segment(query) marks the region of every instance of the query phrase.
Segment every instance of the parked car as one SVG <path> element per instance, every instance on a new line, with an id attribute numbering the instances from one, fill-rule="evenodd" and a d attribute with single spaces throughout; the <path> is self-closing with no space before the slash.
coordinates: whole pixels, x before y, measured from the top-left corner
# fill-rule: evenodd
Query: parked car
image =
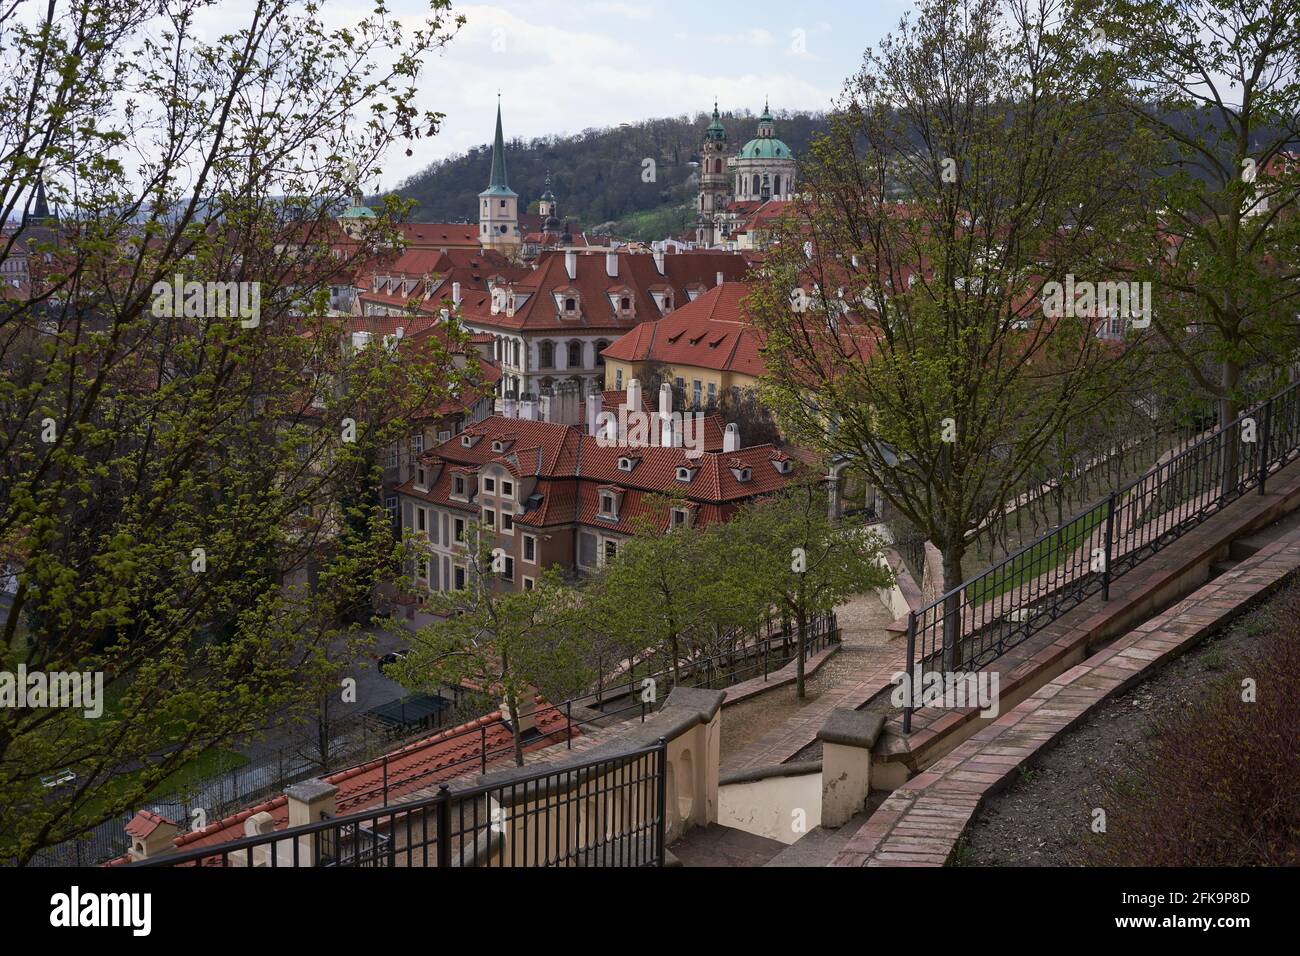
<path id="1" fill-rule="evenodd" d="M 383 654 L 378 660 L 377 665 L 381 673 L 385 671 L 387 667 L 404 659 L 409 654 L 409 649 L 404 649 Z"/>

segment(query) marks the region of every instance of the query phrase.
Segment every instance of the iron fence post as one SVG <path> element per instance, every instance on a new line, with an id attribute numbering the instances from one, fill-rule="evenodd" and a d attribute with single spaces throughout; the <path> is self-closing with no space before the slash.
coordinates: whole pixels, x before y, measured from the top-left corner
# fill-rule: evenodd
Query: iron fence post
<path id="1" fill-rule="evenodd" d="M 451 859 L 450 792 L 447 783 L 442 783 L 439 787 L 438 800 L 436 804 L 437 836 L 436 858 L 438 868 L 450 868 Z"/>
<path id="2" fill-rule="evenodd" d="M 566 701 L 566 749 L 571 750 L 572 734 L 572 700 Z"/>
<path id="3" fill-rule="evenodd" d="M 1103 601 L 1109 601 L 1110 597 L 1111 569 L 1113 542 L 1113 529 L 1116 499 L 1116 492 L 1112 491 L 1109 495 L 1107 501 L 1106 523 L 1104 539 L 1105 551 L 1102 573 L 1103 577 Z"/>
<path id="4" fill-rule="evenodd" d="M 480 726 L 480 741 L 481 771 L 487 773 L 487 753 L 486 730 L 486 725 Z"/>
<path id="5" fill-rule="evenodd" d="M 656 851 L 657 865 L 661 868 L 665 866 L 666 842 L 666 801 L 667 797 L 666 786 L 667 761 L 666 754 L 666 738 L 661 736 L 658 741 L 658 768 L 657 791 L 658 817 L 656 823 Z"/>
<path id="6" fill-rule="evenodd" d="M 383 806 L 388 807 L 388 756 L 386 753 L 383 758 Z"/>
<path id="7" fill-rule="evenodd" d="M 904 733 L 910 733 L 912 713 L 912 694 L 914 689 L 916 620 L 915 612 L 909 610 L 907 629 L 907 663 L 906 667 L 908 684 L 906 702 L 904 707 L 903 724 Z"/>
<path id="8" fill-rule="evenodd" d="M 1269 398 L 1264 407 L 1264 419 L 1259 446 L 1259 459 L 1258 476 L 1259 494 L 1264 496 L 1269 461 L 1273 400 Z"/>

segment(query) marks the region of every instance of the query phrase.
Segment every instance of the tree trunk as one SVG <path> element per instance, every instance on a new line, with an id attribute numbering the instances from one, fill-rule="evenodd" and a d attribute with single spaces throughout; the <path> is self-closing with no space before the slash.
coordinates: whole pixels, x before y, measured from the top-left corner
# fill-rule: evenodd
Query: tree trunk
<path id="1" fill-rule="evenodd" d="M 1224 395 L 1219 401 L 1219 425 L 1221 429 L 1225 428 L 1235 420 L 1241 411 L 1236 395 L 1236 391 L 1241 375 L 1241 367 L 1239 363 L 1225 359 L 1220 368 L 1220 384 Z M 1222 467 L 1219 494 L 1224 496 L 1236 485 L 1238 466 L 1241 451 L 1239 435 L 1224 432 L 1221 439 L 1222 455 Z"/>
<path id="2" fill-rule="evenodd" d="M 521 731 L 520 733 L 517 695 L 512 693 L 507 695 L 507 704 L 512 733 L 515 763 L 517 767 L 524 767 L 524 761 Z"/>
<path id="3" fill-rule="evenodd" d="M 962 561 L 965 549 L 964 542 L 943 547 L 942 552 L 943 588 L 946 596 L 944 601 L 942 669 L 947 672 L 955 671 L 962 664 L 962 594 L 956 589 L 963 583 Z M 962 542 L 959 535 L 956 540 Z"/>

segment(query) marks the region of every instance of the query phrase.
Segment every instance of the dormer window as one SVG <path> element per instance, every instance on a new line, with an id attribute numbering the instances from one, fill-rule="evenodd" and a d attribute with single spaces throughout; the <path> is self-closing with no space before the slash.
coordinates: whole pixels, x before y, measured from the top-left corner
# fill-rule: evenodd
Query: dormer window
<path id="1" fill-rule="evenodd" d="M 453 480 L 453 490 L 455 495 L 462 497 L 464 497 L 466 492 L 466 485 L 464 476 L 457 475 Z"/>
<path id="2" fill-rule="evenodd" d="M 734 478 L 741 483 L 746 483 L 750 481 L 752 477 L 752 469 L 746 466 L 740 467 L 732 467 L 730 470 Z"/>
<path id="3" fill-rule="evenodd" d="M 572 312 L 576 311 L 577 305 L 576 299 L 572 297 L 567 297 L 564 306 L 566 312 Z"/>
<path id="4" fill-rule="evenodd" d="M 670 523 L 670 527 L 675 528 L 689 525 L 690 515 L 688 509 L 675 507 L 671 509 Z"/>
<path id="5" fill-rule="evenodd" d="M 601 491 L 599 497 L 599 516 L 617 520 L 618 502 L 618 497 L 613 491 Z"/>
<path id="6" fill-rule="evenodd" d="M 427 488 L 427 476 L 426 469 L 422 466 L 417 469 L 416 485 L 421 488 Z"/>
<path id="7" fill-rule="evenodd" d="M 691 482 L 694 473 L 692 469 L 684 466 L 681 466 L 676 469 L 676 478 L 678 481 L 687 483 Z"/>
<path id="8" fill-rule="evenodd" d="M 639 461 L 638 458 L 627 456 L 619 457 L 618 464 L 619 471 L 631 472 Z"/>
<path id="9" fill-rule="evenodd" d="M 620 299 L 620 309 L 623 311 L 630 311 L 631 307 L 631 299 L 625 296 Z"/>
<path id="10" fill-rule="evenodd" d="M 500 440 L 494 440 L 492 444 L 492 448 L 493 452 L 498 453 L 502 453 L 504 449 L 504 443 Z"/>
<path id="11" fill-rule="evenodd" d="M 779 458 L 777 459 L 772 459 L 773 466 L 778 473 L 783 475 L 788 474 L 793 470 L 793 462 L 788 458 Z"/>

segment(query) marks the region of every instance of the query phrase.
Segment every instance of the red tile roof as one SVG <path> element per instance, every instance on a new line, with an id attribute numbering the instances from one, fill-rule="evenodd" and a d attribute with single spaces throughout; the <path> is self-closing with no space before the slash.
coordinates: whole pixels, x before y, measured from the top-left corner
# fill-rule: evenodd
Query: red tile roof
<path id="1" fill-rule="evenodd" d="M 720 271 L 726 280 L 740 280 L 749 267 L 744 257 L 734 253 L 711 251 L 664 255 L 664 274 L 659 273 L 655 256 L 622 252 L 575 253 L 576 277 L 570 278 L 566 269 L 567 252 L 542 252 L 532 273 L 512 282 L 515 296 L 527 298 L 510 316 L 504 310 L 492 315 L 490 302 L 484 307 L 464 308 L 465 320 L 473 325 L 540 331 L 620 331 L 632 329 L 638 322 L 661 318 L 663 314 L 650 293 L 671 288 L 675 309 L 689 302 L 687 286 L 714 286 Z M 579 299 L 579 317 L 564 318 L 556 303 L 556 295 L 573 290 Z M 633 306 L 631 316 L 621 316 L 611 300 L 610 286 L 629 289 Z M 607 271 L 607 255 L 617 256 L 618 276 L 610 276 Z"/>
<path id="2" fill-rule="evenodd" d="M 685 366 L 730 371 L 756 377 L 762 375 L 765 368 L 760 352 L 761 335 L 751 324 L 743 306 L 749 292 L 748 286 L 739 282 L 728 282 L 705 293 L 692 302 L 657 321 L 644 322 L 605 348 L 601 354 L 608 358 L 631 362 L 655 361 L 674 367 Z"/>

